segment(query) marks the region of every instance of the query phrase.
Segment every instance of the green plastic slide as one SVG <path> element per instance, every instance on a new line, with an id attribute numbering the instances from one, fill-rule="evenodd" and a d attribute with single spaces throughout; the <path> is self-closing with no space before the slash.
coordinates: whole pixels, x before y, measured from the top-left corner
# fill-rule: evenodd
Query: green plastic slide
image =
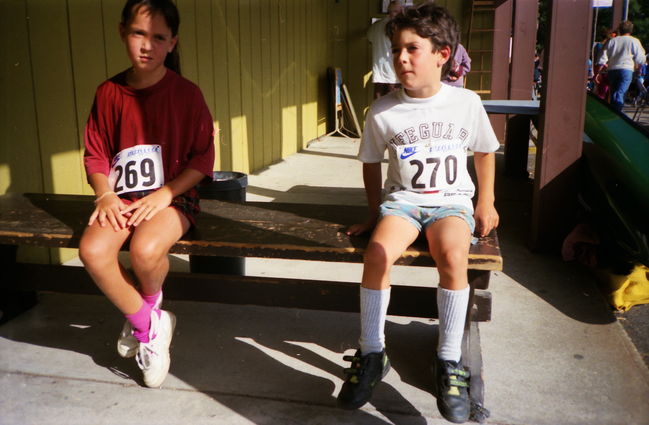
<path id="1" fill-rule="evenodd" d="M 625 252 L 625 257 L 630 261 L 649 265 L 649 249 L 647 243 L 649 232 L 649 132 L 624 115 L 612 111 L 606 103 L 589 93 L 586 100 L 585 133 L 583 148 L 584 169 L 586 177 L 583 181 L 580 198 L 583 205 L 590 210 L 600 232 L 605 232 L 609 240 L 613 240 L 619 249 Z"/>

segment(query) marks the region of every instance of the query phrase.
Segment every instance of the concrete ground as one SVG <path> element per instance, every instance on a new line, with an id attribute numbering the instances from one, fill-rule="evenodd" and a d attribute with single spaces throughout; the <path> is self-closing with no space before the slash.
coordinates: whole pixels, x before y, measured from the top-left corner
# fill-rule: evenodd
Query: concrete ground
<path id="1" fill-rule="evenodd" d="M 104 297 L 42 293 L 39 305 L 0 327 L 0 424 L 374 424 L 443 424 L 431 392 L 429 365 L 434 353 L 436 321 L 390 316 L 386 328 L 387 350 L 394 368 L 376 389 L 372 402 L 352 413 L 335 408 L 335 397 L 342 383 L 342 355 L 355 348 L 359 330 L 358 314 L 167 300 L 163 306 L 178 315 L 170 373 L 161 390 L 144 388 L 135 361 L 118 358 L 114 342 L 124 319 Z M 529 183 L 497 179 L 497 206 L 502 218 L 499 231 L 505 270 L 493 274 L 490 289 L 493 295 L 493 321 L 480 324 L 485 385 L 485 406 L 491 410 L 490 424 L 574 425 L 649 424 L 649 371 L 626 332 L 609 309 L 588 272 L 575 264 L 562 262 L 557 256 L 532 254 L 526 247 L 526 228 L 529 221 Z M 248 200 L 359 204 L 364 202 L 360 165 L 355 159 L 358 141 L 345 139 L 330 139 L 314 143 L 306 150 L 249 177 Z M 246 259 L 247 274 L 338 280 L 360 279 L 361 265 L 295 261 Z M 435 272 L 424 268 L 397 267 L 393 276 L 394 284 L 436 284 Z M 174 258 L 174 269 L 187 268 L 185 258 Z"/>

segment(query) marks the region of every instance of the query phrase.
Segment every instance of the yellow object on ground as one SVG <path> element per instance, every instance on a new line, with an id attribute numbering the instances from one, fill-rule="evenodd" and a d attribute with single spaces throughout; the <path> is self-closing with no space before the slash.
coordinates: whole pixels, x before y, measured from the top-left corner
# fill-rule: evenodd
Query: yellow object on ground
<path id="1" fill-rule="evenodd" d="M 617 275 L 609 272 L 605 272 L 605 278 L 610 285 L 611 292 L 609 295 L 609 301 L 617 310 L 626 311 L 635 305 L 649 303 L 649 268 L 643 265 L 636 265 L 631 273 L 627 275 Z"/>

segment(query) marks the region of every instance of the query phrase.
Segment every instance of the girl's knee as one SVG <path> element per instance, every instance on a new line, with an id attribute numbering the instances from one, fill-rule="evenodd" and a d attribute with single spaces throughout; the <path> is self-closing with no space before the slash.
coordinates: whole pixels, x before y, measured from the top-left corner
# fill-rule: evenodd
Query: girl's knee
<path id="1" fill-rule="evenodd" d="M 157 264 L 167 253 L 167 252 L 152 241 L 143 241 L 140 239 L 136 240 L 133 240 L 130 245 L 130 256 L 134 267 L 142 266 L 144 267 Z"/>
<path id="2" fill-rule="evenodd" d="M 96 239 L 82 238 L 79 247 L 79 257 L 85 267 L 89 267 L 107 262 L 108 258 L 106 246 Z"/>

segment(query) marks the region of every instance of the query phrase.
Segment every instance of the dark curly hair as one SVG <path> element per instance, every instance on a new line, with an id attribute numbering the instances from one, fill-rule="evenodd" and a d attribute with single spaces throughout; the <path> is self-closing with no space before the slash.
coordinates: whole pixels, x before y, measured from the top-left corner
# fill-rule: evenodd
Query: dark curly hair
<path id="1" fill-rule="evenodd" d="M 448 46 L 451 51 L 449 59 L 444 65 L 442 69 L 442 80 L 446 77 L 451 69 L 454 56 L 459 39 L 459 27 L 456 21 L 446 8 L 436 5 L 431 2 L 426 2 L 419 5 L 407 8 L 390 20 L 386 26 L 386 34 L 391 41 L 396 34 L 406 29 L 413 29 L 420 37 L 429 39 L 433 47 L 433 51 L 438 51 L 442 48 Z"/>

